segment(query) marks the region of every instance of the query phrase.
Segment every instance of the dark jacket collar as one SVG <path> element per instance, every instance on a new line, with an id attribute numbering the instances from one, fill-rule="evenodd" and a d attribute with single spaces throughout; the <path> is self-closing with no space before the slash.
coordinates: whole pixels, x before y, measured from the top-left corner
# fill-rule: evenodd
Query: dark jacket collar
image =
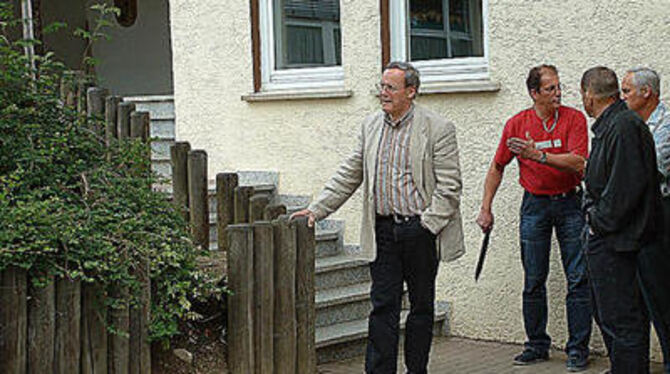
<path id="1" fill-rule="evenodd" d="M 626 104 L 622 99 L 618 99 L 604 110 L 591 127 L 593 132 L 597 136 L 603 133 L 606 129 L 610 127 L 611 123 L 611 119 L 619 113 L 623 111 L 628 109 Z"/>

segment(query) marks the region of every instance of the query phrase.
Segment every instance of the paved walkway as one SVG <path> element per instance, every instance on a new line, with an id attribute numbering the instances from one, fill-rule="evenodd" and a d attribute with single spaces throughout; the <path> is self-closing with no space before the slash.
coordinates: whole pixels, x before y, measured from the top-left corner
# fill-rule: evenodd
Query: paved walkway
<path id="1" fill-rule="evenodd" d="M 521 351 L 521 347 L 516 345 L 476 341 L 459 338 L 449 338 L 441 337 L 434 340 L 429 369 L 430 374 L 441 374 L 445 373 L 454 374 L 502 374 L 507 373 L 524 374 L 567 373 L 565 366 L 565 354 L 560 351 L 552 351 L 550 361 L 525 367 L 521 367 L 512 365 L 512 358 Z M 358 357 L 349 360 L 321 365 L 319 369 L 319 374 L 344 374 L 363 373 L 364 357 Z M 588 370 L 581 372 L 585 374 L 600 374 L 608 368 L 607 357 L 596 357 L 591 360 Z M 654 365 L 650 374 L 658 374 L 662 373 L 660 366 Z M 404 366 L 400 358 L 398 373 L 404 373 Z"/>

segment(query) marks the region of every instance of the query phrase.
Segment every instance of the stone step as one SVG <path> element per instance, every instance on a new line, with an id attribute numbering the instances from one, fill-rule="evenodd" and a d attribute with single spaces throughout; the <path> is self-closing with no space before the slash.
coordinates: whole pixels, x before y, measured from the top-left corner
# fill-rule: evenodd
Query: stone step
<path id="1" fill-rule="evenodd" d="M 311 201 L 311 197 L 307 195 L 297 195 L 283 194 L 279 194 L 276 199 L 275 203 L 285 205 L 287 208 L 287 213 L 290 214 L 300 210 L 304 209 L 308 206 Z"/>
<path id="2" fill-rule="evenodd" d="M 170 148 L 175 142 L 173 138 L 166 138 L 164 139 L 153 139 L 151 142 L 151 156 L 152 162 L 157 161 L 165 161 L 170 162 Z"/>
<path id="3" fill-rule="evenodd" d="M 146 111 L 150 113 L 152 119 L 170 119 L 174 120 L 175 116 L 174 104 L 172 96 L 136 96 L 132 97 L 124 97 L 123 102 L 134 102 L 137 111 Z"/>
<path id="4" fill-rule="evenodd" d="M 150 135 L 151 138 L 162 139 L 175 139 L 175 123 L 174 119 L 155 119 L 151 118 Z"/>
<path id="5" fill-rule="evenodd" d="M 317 362 L 320 364 L 340 360 L 357 356 L 364 355 L 367 341 L 367 336 L 368 322 L 366 318 L 324 326 L 316 328 L 316 334 Z M 441 336 L 446 334 L 448 329 L 447 306 L 443 304 L 436 303 L 435 314 L 435 321 L 433 327 L 434 336 Z M 400 318 L 400 325 L 401 341 L 404 335 L 406 318 L 409 312 L 403 309 Z M 402 352 L 401 348 L 398 352 Z"/>
<path id="6" fill-rule="evenodd" d="M 317 291 L 357 284 L 370 281 L 368 262 L 363 260 L 357 259 L 344 254 L 339 255 L 319 258 L 316 259 L 315 280 L 315 287 Z"/>

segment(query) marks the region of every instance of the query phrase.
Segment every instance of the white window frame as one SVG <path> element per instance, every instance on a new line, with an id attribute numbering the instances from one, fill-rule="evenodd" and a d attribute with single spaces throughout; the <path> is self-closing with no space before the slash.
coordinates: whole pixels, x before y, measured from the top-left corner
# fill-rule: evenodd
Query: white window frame
<path id="1" fill-rule="evenodd" d="M 274 0 L 259 0 L 259 6 L 260 10 L 259 19 L 260 42 L 261 48 L 261 91 L 299 90 L 322 89 L 339 89 L 344 87 L 344 70 L 342 66 L 317 67 L 307 68 L 275 69 L 275 45 L 274 24 L 275 20 L 274 13 Z"/>
<path id="2" fill-rule="evenodd" d="M 489 80 L 488 16 L 488 0 L 482 0 L 482 31 L 484 53 L 482 57 L 466 57 L 415 61 L 411 63 L 420 71 L 422 83 L 443 83 L 476 80 Z M 408 61 L 409 53 L 409 45 L 410 27 L 408 19 L 409 0 L 389 0 L 389 16 L 391 61 Z"/>

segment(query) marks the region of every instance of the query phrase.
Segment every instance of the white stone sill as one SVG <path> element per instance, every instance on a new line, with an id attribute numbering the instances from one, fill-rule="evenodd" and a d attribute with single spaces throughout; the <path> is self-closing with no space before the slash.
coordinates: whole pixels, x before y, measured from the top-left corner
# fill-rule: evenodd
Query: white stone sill
<path id="1" fill-rule="evenodd" d="M 487 80 L 475 80 L 471 81 L 458 81 L 421 84 L 419 91 L 419 96 L 426 95 L 443 94 L 466 93 L 489 92 L 496 92 L 500 91 L 501 87 L 500 83 Z M 370 93 L 375 96 L 379 96 L 379 92 L 376 90 L 371 90 Z"/>
<path id="2" fill-rule="evenodd" d="M 334 99 L 348 98 L 353 95 L 353 91 L 341 88 L 333 88 L 331 89 L 312 89 L 308 90 L 304 89 L 288 90 L 262 92 L 256 92 L 242 95 L 241 100 L 249 102 L 283 101 L 292 100 Z"/>

